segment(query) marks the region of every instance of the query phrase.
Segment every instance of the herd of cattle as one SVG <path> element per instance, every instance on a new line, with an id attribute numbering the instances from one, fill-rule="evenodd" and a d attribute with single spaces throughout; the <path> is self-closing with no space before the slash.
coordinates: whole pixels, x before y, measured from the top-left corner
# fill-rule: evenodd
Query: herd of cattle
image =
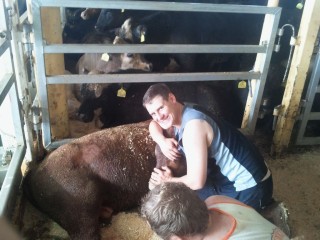
<path id="1" fill-rule="evenodd" d="M 259 32 L 256 28 L 261 28 L 263 17 L 258 15 L 249 16 L 241 14 L 211 13 L 133 10 L 91 9 L 67 9 L 67 21 L 64 28 L 63 37 L 65 43 L 76 43 L 125 44 L 132 43 L 137 44 L 141 43 L 148 44 L 259 44 Z M 188 54 L 184 53 L 174 54 L 167 53 L 155 54 L 120 53 L 116 54 L 100 53 L 86 53 L 82 55 L 65 54 L 66 69 L 73 74 L 105 74 L 142 73 L 155 72 L 160 73 L 179 72 L 248 71 L 252 68 L 255 56 L 247 54 Z M 133 84 L 126 84 L 127 95 L 125 99 L 117 96 L 117 92 L 120 88 L 119 84 L 106 84 L 89 83 L 78 86 L 72 86 L 73 97 L 69 97 L 69 107 L 74 109 L 74 103 L 76 103 L 76 116 L 72 110 L 70 116 L 85 122 L 93 121 L 94 110 L 101 108 L 102 112 L 100 119 L 104 128 L 122 124 L 142 121 L 148 118 L 141 104 L 143 93 L 149 84 L 140 84 L 141 87 L 137 87 Z M 236 89 L 236 83 L 223 83 L 217 84 L 209 83 L 185 83 L 180 83 L 180 87 L 176 87 L 176 94 L 184 96 L 183 101 L 200 103 L 196 98 L 201 98 L 203 103 L 211 109 L 221 108 L 233 111 L 233 116 L 222 116 L 229 120 L 238 127 L 240 126 L 244 103 L 246 96 L 240 99 L 242 89 Z M 191 97 L 197 92 L 198 84 L 204 89 L 207 94 L 200 96 Z M 232 1 L 239 4 L 257 4 L 255 1 L 245 1 Z M 208 93 L 220 91 L 216 97 Z M 199 2 L 221 3 L 217 1 L 201 1 Z M 228 99 L 220 98 L 229 95 Z M 215 105 L 211 105 L 213 97 Z M 143 112 L 137 116 L 135 112 Z M 134 113 L 131 109 L 137 109 Z M 259 4 L 264 4 L 260 0 Z"/>
<path id="2" fill-rule="evenodd" d="M 137 206 L 141 198 L 148 190 L 148 181 L 153 168 L 166 165 L 172 169 L 175 176 L 185 175 L 186 165 L 184 159 L 174 162 L 166 160 L 150 137 L 148 130 L 148 121 L 142 122 L 150 118 L 141 103 L 143 95 L 150 84 L 146 83 L 125 84 L 121 85 L 126 91 L 126 97 L 117 97 L 119 84 L 105 85 L 91 83 L 74 86 L 70 91 L 70 97 L 79 102 L 76 109 L 78 118 L 86 122 L 92 121 L 96 109 L 102 109 L 100 119 L 105 129 L 82 137 L 53 151 L 36 167 L 31 169 L 25 178 L 23 186 L 25 195 L 36 206 L 64 228 L 69 234 L 71 239 L 100 240 L 100 219 L 110 219 L 111 214 Z M 147 43 L 244 43 L 244 41 L 257 41 L 255 32 L 251 37 L 237 33 L 239 29 L 231 24 L 238 22 L 237 17 L 226 17 L 220 14 L 174 13 L 149 11 L 131 11 L 88 9 L 68 9 L 71 14 L 65 27 L 63 35 L 65 43 L 75 42 L 80 43 L 110 43 L 117 44 L 142 42 Z M 148 54 L 144 55 L 128 53 L 114 54 L 91 54 L 87 53 L 80 56 L 66 55 L 66 68 L 73 74 L 108 74 L 134 72 L 182 72 L 205 71 L 228 71 L 235 67 L 243 69 L 249 66 L 242 56 L 232 56 L 205 54 Z M 235 116 L 239 108 L 239 102 L 231 92 L 234 86 L 224 83 L 190 82 L 186 83 L 167 83 L 180 101 L 194 102 L 204 106 L 217 115 L 225 118 L 235 124 L 239 124 Z M 253 1 L 232 1 L 244 4 L 254 3 Z M 256 1 L 255 4 L 265 4 L 264 1 Z M 255 19 L 257 23 L 263 19 Z"/>

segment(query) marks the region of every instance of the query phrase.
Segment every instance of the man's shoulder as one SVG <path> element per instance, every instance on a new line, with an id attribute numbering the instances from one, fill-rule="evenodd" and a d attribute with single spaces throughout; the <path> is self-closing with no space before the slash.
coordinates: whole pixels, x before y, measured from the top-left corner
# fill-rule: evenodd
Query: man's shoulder
<path id="1" fill-rule="evenodd" d="M 184 133 L 194 134 L 198 134 L 197 135 L 202 132 L 207 133 L 208 127 L 208 125 L 210 125 L 206 120 L 202 119 L 191 119 L 185 124 L 184 129 Z"/>
<path id="2" fill-rule="evenodd" d="M 206 199 L 205 202 L 207 206 L 210 206 L 214 204 L 227 203 L 235 204 L 245 206 L 249 206 L 237 200 L 226 196 L 220 195 L 214 195 L 216 196 L 211 196 Z"/>

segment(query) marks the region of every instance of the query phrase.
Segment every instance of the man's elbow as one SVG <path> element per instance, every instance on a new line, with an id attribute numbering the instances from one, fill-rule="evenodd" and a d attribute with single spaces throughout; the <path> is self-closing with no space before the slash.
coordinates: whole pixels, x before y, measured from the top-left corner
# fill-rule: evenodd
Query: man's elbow
<path id="1" fill-rule="evenodd" d="M 190 182 L 190 183 L 189 187 L 194 190 L 198 190 L 203 188 L 205 184 L 205 181 L 194 181 Z"/>

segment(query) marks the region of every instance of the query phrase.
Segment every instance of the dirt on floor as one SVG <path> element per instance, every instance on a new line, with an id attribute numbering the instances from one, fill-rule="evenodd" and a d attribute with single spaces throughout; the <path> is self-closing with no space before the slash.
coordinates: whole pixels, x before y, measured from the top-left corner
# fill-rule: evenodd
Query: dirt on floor
<path id="1" fill-rule="evenodd" d="M 275 224 L 290 233 L 291 238 L 297 240 L 303 239 L 308 240 L 320 239 L 320 183 L 320 146 L 304 147 L 296 147 L 282 157 L 275 158 L 270 156 L 270 138 L 267 142 L 265 137 L 256 135 L 254 141 L 263 154 L 269 167 L 272 171 L 274 183 L 274 197 L 277 202 L 276 206 L 272 211 L 272 217 L 278 220 Z M 158 239 L 150 230 L 146 223 L 139 216 L 135 211 L 130 213 L 120 213 L 113 218 L 111 225 L 101 229 L 102 239 L 125 240 L 139 239 L 140 240 L 156 240 Z M 19 225 L 20 231 L 24 238 L 32 240 L 39 239 L 57 239 L 64 240 L 68 239 L 66 232 L 53 222 L 49 220 L 35 209 L 29 204 L 25 203 L 24 212 Z"/>
<path id="2" fill-rule="evenodd" d="M 282 206 L 281 215 L 287 215 L 286 225 L 289 229 L 291 238 L 295 240 L 311 240 L 320 239 L 320 186 L 319 182 L 320 178 L 320 145 L 310 146 L 300 146 L 290 145 L 288 150 L 281 156 L 271 156 L 271 151 L 272 135 L 263 131 L 258 130 L 255 134 L 253 141 L 260 150 L 272 172 L 274 187 L 274 198 Z M 283 221 L 278 224 L 283 229 Z"/>
<path id="3" fill-rule="evenodd" d="M 315 147 L 311 148 L 298 148 L 293 152 L 281 158 L 274 159 L 270 157 L 266 157 L 267 162 L 272 171 L 274 183 L 274 196 L 277 201 L 283 202 L 288 211 L 288 224 L 290 228 L 292 238 L 311 240 L 316 239 L 320 239 L 320 183 L 320 147 Z"/>

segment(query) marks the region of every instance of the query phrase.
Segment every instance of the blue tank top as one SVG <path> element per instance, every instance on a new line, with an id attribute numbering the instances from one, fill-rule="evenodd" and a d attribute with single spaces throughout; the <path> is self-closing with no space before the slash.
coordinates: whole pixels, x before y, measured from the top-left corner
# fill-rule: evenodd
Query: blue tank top
<path id="1" fill-rule="evenodd" d="M 184 152 L 182 141 L 183 132 L 186 124 L 191 120 L 196 119 L 202 119 L 209 123 L 213 130 L 214 137 L 208 151 L 207 181 L 209 180 L 214 183 L 216 187 L 224 187 L 233 186 L 237 192 L 256 186 L 265 176 L 268 170 L 263 158 L 256 147 L 239 131 L 235 127 L 221 119 L 219 119 L 204 109 L 197 105 L 187 103 L 189 104 L 185 104 L 182 116 L 182 121 L 180 129 L 175 129 L 175 135 L 179 145 L 180 152 L 185 155 Z"/>

